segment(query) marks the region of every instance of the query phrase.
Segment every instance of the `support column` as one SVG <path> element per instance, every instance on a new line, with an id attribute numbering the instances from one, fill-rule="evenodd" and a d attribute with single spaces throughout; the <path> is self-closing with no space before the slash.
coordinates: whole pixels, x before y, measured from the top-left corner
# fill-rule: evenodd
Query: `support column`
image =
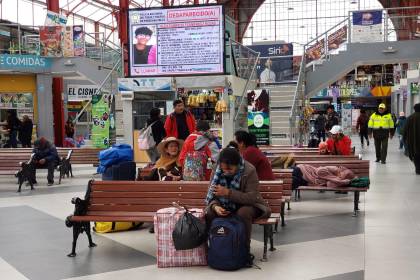
<path id="1" fill-rule="evenodd" d="M 47 10 L 57 13 L 59 13 L 59 0 L 46 0 L 47 8 Z"/>
<path id="2" fill-rule="evenodd" d="M 95 39 L 95 46 L 98 47 L 99 47 L 99 41 L 101 40 L 99 32 L 100 32 L 99 23 L 100 22 L 95 21 L 94 25 Z"/>
<path id="3" fill-rule="evenodd" d="M 61 147 L 63 146 L 64 136 L 64 107 L 62 94 L 63 92 L 63 78 L 59 77 L 60 78 L 54 77 L 52 81 L 52 102 L 53 106 L 54 126 L 54 137 L 55 141 L 54 142 L 56 146 Z"/>
<path id="4" fill-rule="evenodd" d="M 128 58 L 129 60 L 127 49 L 128 51 L 128 36 L 129 34 L 127 25 L 129 4 L 129 0 L 119 0 L 119 4 L 120 8 L 119 12 L 117 14 L 118 29 L 118 33 L 123 50 L 123 62 L 124 76 L 127 77 L 129 73 L 128 72 Z"/>
<path id="5" fill-rule="evenodd" d="M 53 111 L 52 88 L 52 76 L 43 74 L 38 74 L 36 79 L 37 81 L 38 118 L 38 122 L 37 131 L 38 137 L 44 137 L 51 141 L 55 140 L 54 139 L 53 118 Z"/>
<path id="6" fill-rule="evenodd" d="M 132 101 L 133 100 L 124 100 L 122 101 L 123 105 L 123 117 L 124 137 L 125 142 L 133 147 L 134 143 L 133 142 L 133 133 L 134 129 L 133 124 Z"/>

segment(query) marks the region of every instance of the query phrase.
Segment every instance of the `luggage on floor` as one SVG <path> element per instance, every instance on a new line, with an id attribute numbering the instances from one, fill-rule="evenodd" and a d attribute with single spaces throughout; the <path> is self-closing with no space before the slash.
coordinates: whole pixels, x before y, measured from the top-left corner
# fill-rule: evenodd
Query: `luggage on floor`
<path id="1" fill-rule="evenodd" d="M 115 180 L 134 181 L 136 178 L 136 163 L 132 161 L 124 161 L 126 162 L 121 162 L 117 164 L 115 164 L 105 169 L 105 171 L 102 175 L 102 180 Z"/>
<path id="2" fill-rule="evenodd" d="M 181 216 L 175 225 L 174 232 L 173 230 L 172 234 L 174 245 L 176 250 L 184 250 L 193 249 L 203 244 L 207 240 L 206 223 L 193 215 L 189 210 L 185 209 L 185 213 Z"/>
<path id="3" fill-rule="evenodd" d="M 157 241 L 157 264 L 159 268 L 168 267 L 206 266 L 207 264 L 206 243 L 203 244 L 196 248 L 188 250 L 176 250 L 174 244 L 172 235 L 176 224 L 185 212 L 185 210 L 180 210 L 179 208 L 171 207 L 158 210 L 154 217 L 154 224 L 155 234 Z M 204 213 L 203 209 L 190 209 L 192 214 L 203 222 L 205 222 Z"/>
<path id="4" fill-rule="evenodd" d="M 124 231 L 132 229 L 138 228 L 144 223 L 138 222 L 96 222 L 95 221 L 93 230 L 98 233 L 107 233 L 119 231 Z"/>
<path id="5" fill-rule="evenodd" d="M 244 267 L 249 264 L 250 256 L 247 247 L 247 242 L 245 226 L 241 219 L 236 216 L 231 216 L 224 218 L 216 218 L 212 221 L 209 232 L 208 265 L 214 269 L 225 270 L 236 270 Z"/>

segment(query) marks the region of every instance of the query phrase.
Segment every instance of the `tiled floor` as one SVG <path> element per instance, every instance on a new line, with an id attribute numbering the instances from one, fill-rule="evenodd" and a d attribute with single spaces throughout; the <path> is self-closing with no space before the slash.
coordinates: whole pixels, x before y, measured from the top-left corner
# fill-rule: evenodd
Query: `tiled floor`
<path id="1" fill-rule="evenodd" d="M 258 276 L 267 279 L 319 279 L 332 280 L 387 279 L 419 279 L 417 269 L 420 258 L 420 244 L 419 240 L 420 226 L 420 176 L 416 176 L 412 165 L 397 148 L 397 140 L 390 142 L 389 157 L 386 165 L 371 163 L 371 189 L 361 197 L 361 214 L 356 218 L 352 217 L 352 195 L 303 193 L 303 200 L 292 204 L 292 210 L 286 214 L 287 226 L 279 230 L 275 237 L 277 251 L 270 253 L 270 260 L 266 263 L 257 262 L 261 269 L 244 269 L 234 272 L 220 272 L 205 267 L 158 269 L 155 264 L 155 239 L 145 228 L 135 231 L 99 235 L 93 234 L 98 247 L 89 250 L 84 234 L 79 239 L 77 258 L 67 258 L 71 244 L 71 230 L 65 227 L 64 220 L 73 210 L 70 199 L 75 196 L 82 196 L 94 169 L 82 166 L 75 167 L 77 176 L 71 180 L 66 179 L 61 186 L 46 187 L 46 181 L 40 172 L 39 185 L 35 191 L 25 190 L 20 194 L 16 193 L 16 186 L 13 178 L 0 178 L 0 279 L 78 279 L 82 280 L 95 279 L 123 280 L 128 279 L 213 279 L 223 277 L 227 279 L 255 280 Z M 258 260 L 262 251 L 262 230 L 257 226 L 253 232 L 252 249 Z M 365 159 L 374 159 L 373 146 L 362 151 Z"/>

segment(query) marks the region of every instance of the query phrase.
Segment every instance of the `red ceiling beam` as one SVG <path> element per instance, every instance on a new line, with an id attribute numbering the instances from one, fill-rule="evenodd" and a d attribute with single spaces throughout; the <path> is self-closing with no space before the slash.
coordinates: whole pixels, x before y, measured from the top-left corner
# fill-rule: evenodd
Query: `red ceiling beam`
<path id="1" fill-rule="evenodd" d="M 59 0 L 46 0 L 47 10 L 57 13 L 59 13 L 60 9 L 59 4 Z"/>

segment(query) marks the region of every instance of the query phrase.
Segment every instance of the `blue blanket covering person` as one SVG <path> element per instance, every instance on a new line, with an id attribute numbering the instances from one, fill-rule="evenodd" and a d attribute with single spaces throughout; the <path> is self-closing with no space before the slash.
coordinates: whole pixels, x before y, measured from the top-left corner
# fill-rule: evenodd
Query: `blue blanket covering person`
<path id="1" fill-rule="evenodd" d="M 102 174 L 105 172 L 106 168 L 119 163 L 126 161 L 133 161 L 133 150 L 130 145 L 126 144 L 116 144 L 111 147 L 111 148 L 104 150 L 99 153 L 99 165 L 97 169 L 98 173 Z"/>

